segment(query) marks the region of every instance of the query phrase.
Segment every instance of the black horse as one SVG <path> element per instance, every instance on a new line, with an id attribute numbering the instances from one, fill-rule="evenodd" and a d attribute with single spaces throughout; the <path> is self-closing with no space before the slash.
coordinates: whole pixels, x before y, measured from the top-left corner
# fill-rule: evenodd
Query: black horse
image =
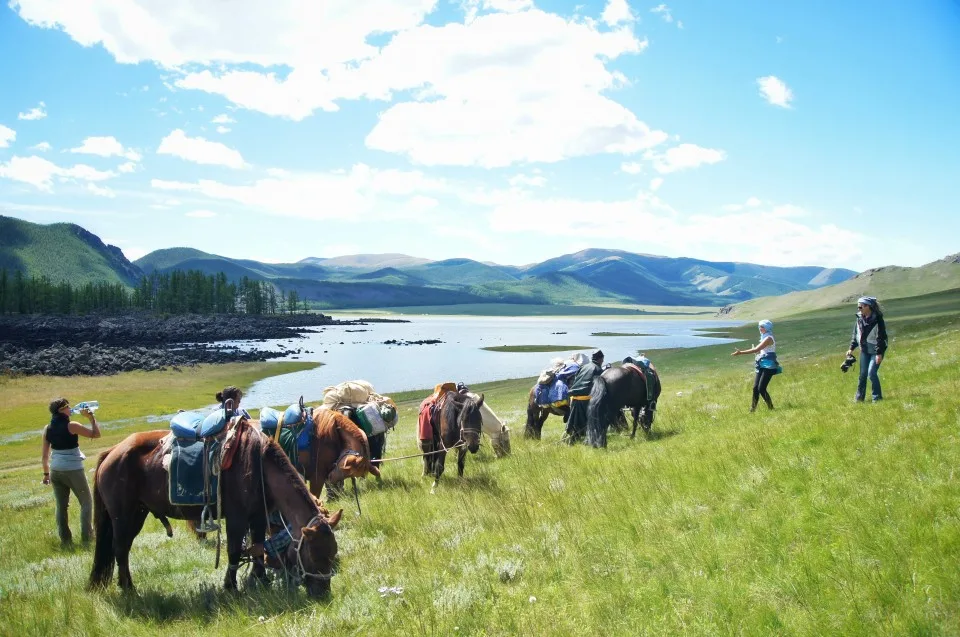
<path id="1" fill-rule="evenodd" d="M 458 476 L 463 477 L 467 452 L 475 453 L 479 450 L 482 421 L 480 408 L 484 400 L 483 394 L 476 400 L 464 394 L 448 391 L 445 395 L 440 408 L 431 414 L 431 424 L 433 428 L 435 449 L 440 450 L 427 458 L 428 472 L 435 477 L 433 488 L 437 486 L 444 471 L 447 450 L 457 449 Z"/>
<path id="2" fill-rule="evenodd" d="M 661 392 L 660 378 L 652 367 L 645 368 L 643 375 L 628 367 L 611 367 L 595 378 L 591 391 L 588 411 L 587 434 L 587 443 L 595 447 L 605 447 L 607 432 L 610 425 L 623 418 L 621 410 L 625 407 L 630 407 L 633 419 L 633 427 L 631 438 L 635 437 L 638 422 L 648 434 L 654 421 L 657 401 Z M 652 387 L 649 396 L 647 382 Z"/>
<path id="3" fill-rule="evenodd" d="M 566 405 L 555 407 L 537 405 L 535 398 L 536 384 L 531 389 L 528 396 L 527 417 L 524 435 L 526 438 L 541 439 L 542 427 L 550 414 L 561 416 L 565 424 L 569 415 L 569 407 Z"/>

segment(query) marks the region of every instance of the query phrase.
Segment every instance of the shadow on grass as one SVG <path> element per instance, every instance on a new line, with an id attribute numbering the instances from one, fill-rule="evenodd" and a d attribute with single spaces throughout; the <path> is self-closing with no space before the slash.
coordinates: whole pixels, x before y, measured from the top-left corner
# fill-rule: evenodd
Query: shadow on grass
<path id="1" fill-rule="evenodd" d="M 201 585 L 192 590 L 173 592 L 150 590 L 139 590 L 135 593 L 115 592 L 110 600 L 118 612 L 130 618 L 146 620 L 157 623 L 190 620 L 205 624 L 215 623 L 221 614 L 228 613 L 268 617 L 288 612 L 296 612 L 316 605 L 327 606 L 332 598 L 312 599 L 301 589 L 296 590 L 286 589 L 281 583 L 274 583 L 271 588 L 249 587 L 239 592 L 228 592 L 218 585 Z"/>

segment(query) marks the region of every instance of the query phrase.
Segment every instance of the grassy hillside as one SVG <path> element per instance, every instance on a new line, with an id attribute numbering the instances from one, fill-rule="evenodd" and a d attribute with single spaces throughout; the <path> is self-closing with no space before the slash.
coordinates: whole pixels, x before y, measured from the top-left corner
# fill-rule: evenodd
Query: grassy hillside
<path id="1" fill-rule="evenodd" d="M 458 258 L 450 259 L 404 268 L 405 272 L 434 284 L 459 285 L 472 285 L 503 281 L 514 281 L 518 278 L 495 267 L 469 259 Z"/>
<path id="2" fill-rule="evenodd" d="M 865 271 L 846 281 L 814 291 L 802 291 L 781 296 L 755 299 L 734 305 L 725 313 L 725 317 L 751 319 L 786 316 L 843 304 L 851 305 L 859 296 L 868 294 L 879 298 L 882 304 L 885 299 L 907 297 L 960 288 L 960 253 L 916 268 L 889 266 Z"/>
<path id="3" fill-rule="evenodd" d="M 106 245 L 95 235 L 74 224 L 60 223 L 48 225 L 36 224 L 10 217 L 0 216 L 0 266 L 11 272 L 19 270 L 30 276 L 47 276 L 54 282 L 66 281 L 74 285 L 99 282 L 135 284 L 142 273 L 138 267 L 128 261 L 118 247 Z"/>
<path id="4" fill-rule="evenodd" d="M 362 517 L 349 499 L 341 501 L 345 515 L 336 532 L 341 558 L 330 601 L 319 604 L 277 588 L 233 597 L 219 591 L 224 566 L 213 570 L 214 543 L 197 544 L 178 524 L 170 540 L 151 517 L 134 545 L 130 561 L 139 596 L 83 591 L 91 560 L 90 550 L 57 548 L 51 492 L 40 485 L 36 466 L 18 470 L 8 454 L 0 463 L 0 596 L 0 626 L 17 626 L 17 634 L 240 634 L 262 625 L 272 633 L 441 635 L 728 634 L 769 635 L 950 635 L 960 626 L 960 487 L 954 474 L 960 458 L 957 367 L 960 363 L 960 297 L 941 294 L 938 301 L 909 299 L 889 303 L 891 349 L 881 372 L 887 400 L 877 405 L 852 403 L 854 377 L 838 372 L 849 325 L 843 309 L 777 322 L 779 349 L 785 372 L 770 383 L 777 410 L 748 413 L 751 360 L 729 357 L 732 345 L 649 353 L 663 375 L 664 391 L 651 438 L 613 436 L 606 451 L 560 444 L 561 420 L 549 418 L 542 442 L 521 439 L 523 407 L 532 378 L 474 386 L 513 430 L 513 455 L 494 460 L 488 445 L 467 459 L 465 478 L 457 479 L 452 461 L 435 495 L 415 458 L 385 465 L 383 482 L 361 482 Z M 400 426 L 388 436 L 387 457 L 415 453 L 416 408 L 428 390 L 399 394 Z M 757 334 L 752 325 L 733 332 L 752 342 Z M 142 421 L 127 430 L 151 427 Z"/>

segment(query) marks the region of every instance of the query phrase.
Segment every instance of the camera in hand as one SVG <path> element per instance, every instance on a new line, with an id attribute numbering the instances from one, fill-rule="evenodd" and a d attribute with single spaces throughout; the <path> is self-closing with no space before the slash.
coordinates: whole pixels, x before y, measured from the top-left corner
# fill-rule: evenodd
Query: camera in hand
<path id="1" fill-rule="evenodd" d="M 840 368 L 843 373 L 846 373 L 856 362 L 856 357 L 851 354 L 848 354 L 845 359 Z"/>

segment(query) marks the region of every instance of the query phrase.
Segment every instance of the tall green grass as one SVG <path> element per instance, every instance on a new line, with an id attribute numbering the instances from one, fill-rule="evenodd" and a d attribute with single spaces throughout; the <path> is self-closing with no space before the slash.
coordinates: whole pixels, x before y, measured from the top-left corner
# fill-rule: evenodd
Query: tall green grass
<path id="1" fill-rule="evenodd" d="M 665 388 L 651 438 L 612 436 L 606 451 L 562 444 L 560 419 L 550 417 L 541 442 L 521 438 L 528 378 L 474 386 L 513 429 L 513 455 L 495 460 L 488 446 L 467 459 L 466 476 L 459 480 L 452 458 L 434 496 L 417 459 L 385 464 L 383 483 L 368 479 L 361 484 L 362 517 L 349 499 L 337 534 L 341 560 L 330 601 L 318 604 L 280 589 L 232 596 L 219 591 L 224 569 L 213 570 L 214 545 L 197 543 L 180 527 L 171 541 L 152 518 L 134 545 L 131 569 L 140 594 L 88 593 L 82 588 L 92 559 L 89 550 L 62 551 L 57 545 L 51 493 L 40 485 L 37 469 L 0 472 L 0 633 L 23 634 L 237 634 L 264 631 L 274 634 L 533 635 L 616 634 L 939 635 L 960 633 L 960 492 L 955 474 L 959 465 L 960 307 L 938 313 L 907 302 L 889 304 L 891 347 L 881 372 L 886 400 L 877 404 L 853 403 L 855 376 L 838 371 L 849 337 L 850 313 L 816 315 L 777 323 L 778 349 L 785 372 L 770 383 L 776 410 L 748 413 L 752 361 L 729 357 L 730 345 L 649 354 L 660 370 Z M 414 453 L 416 408 L 425 391 L 398 395 L 402 423 L 388 438 L 388 457 Z M 755 342 L 756 330 L 750 325 L 731 334 Z"/>

